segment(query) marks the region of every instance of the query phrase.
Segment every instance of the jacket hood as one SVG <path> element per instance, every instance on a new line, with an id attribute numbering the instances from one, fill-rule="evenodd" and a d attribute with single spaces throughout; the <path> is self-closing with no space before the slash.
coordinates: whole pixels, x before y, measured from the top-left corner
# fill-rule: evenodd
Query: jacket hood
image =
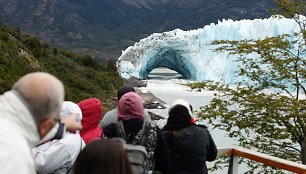
<path id="1" fill-rule="evenodd" d="M 169 112 L 169 116 L 167 120 L 167 122 L 163 130 L 179 130 L 194 124 L 194 122 L 191 117 L 188 110 L 185 106 L 178 104 L 171 108 Z"/>
<path id="2" fill-rule="evenodd" d="M 83 129 L 81 130 L 84 130 L 98 126 L 100 120 L 102 115 L 102 105 L 99 99 L 95 98 L 90 98 L 79 102 L 78 105 L 80 108 L 82 112 L 83 117 L 82 119 L 82 123 Z"/>
<path id="3" fill-rule="evenodd" d="M 78 103 L 78 105 L 80 108 L 82 112 L 83 116 L 82 121 L 82 125 L 83 127 L 80 132 L 81 137 L 83 138 L 86 144 L 92 140 L 98 138 L 100 138 L 102 134 L 102 130 L 99 125 L 102 113 L 102 105 L 99 99 L 95 98 L 88 98 L 90 99 L 86 99 Z"/>
<path id="4" fill-rule="evenodd" d="M 141 97 L 136 93 L 134 92 L 128 92 L 122 96 L 117 105 L 118 113 L 118 120 L 126 120 L 134 118 L 139 118 L 143 120 L 144 118 L 144 109 Z"/>
<path id="5" fill-rule="evenodd" d="M 192 108 L 190 104 L 186 101 L 182 99 L 176 99 L 172 104 L 169 110 L 169 113 L 173 108 L 174 107 L 177 105 L 180 105 L 185 106 L 188 111 L 189 115 L 192 116 L 193 115 L 192 110 Z"/>

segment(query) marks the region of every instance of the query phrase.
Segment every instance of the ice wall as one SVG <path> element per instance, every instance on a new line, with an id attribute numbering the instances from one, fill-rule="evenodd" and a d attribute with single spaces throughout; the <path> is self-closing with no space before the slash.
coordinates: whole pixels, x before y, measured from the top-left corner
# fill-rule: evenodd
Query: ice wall
<path id="1" fill-rule="evenodd" d="M 233 61 L 233 55 L 229 55 L 225 52 L 221 53 L 212 52 L 215 46 L 209 44 L 212 40 L 232 40 L 255 39 L 259 39 L 284 34 L 292 34 L 300 29 L 293 19 L 279 18 L 272 17 L 268 19 L 243 20 L 239 21 L 227 20 L 219 21 L 218 24 L 211 24 L 197 30 L 185 31 L 178 29 L 172 31 L 161 33 L 155 33 L 148 37 L 141 40 L 123 51 L 117 62 L 118 71 L 123 78 L 129 78 L 132 76 L 142 79 L 147 78 L 149 73 L 154 69 L 158 67 L 166 67 L 176 71 L 187 78 L 199 81 L 210 80 L 221 81 L 227 83 L 233 83 L 235 80 L 234 72 L 237 67 L 236 63 Z"/>

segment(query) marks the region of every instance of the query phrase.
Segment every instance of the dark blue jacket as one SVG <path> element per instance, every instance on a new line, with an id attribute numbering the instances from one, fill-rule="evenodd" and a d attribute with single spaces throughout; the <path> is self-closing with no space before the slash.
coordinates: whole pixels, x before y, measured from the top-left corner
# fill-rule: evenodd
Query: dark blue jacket
<path id="1" fill-rule="evenodd" d="M 168 130 L 163 132 L 169 148 L 170 155 L 172 167 L 171 168 L 171 173 L 179 174 L 208 174 L 207 170 L 206 161 L 212 161 L 216 159 L 217 153 L 217 149 L 215 144 L 208 130 L 205 126 L 199 126 L 192 124 L 182 129 L 176 130 Z"/>

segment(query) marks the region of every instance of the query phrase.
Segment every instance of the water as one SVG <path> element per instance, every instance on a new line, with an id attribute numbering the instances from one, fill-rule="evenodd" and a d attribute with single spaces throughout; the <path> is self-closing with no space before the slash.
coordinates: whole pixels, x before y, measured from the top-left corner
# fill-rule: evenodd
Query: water
<path id="1" fill-rule="evenodd" d="M 199 111 L 201 106 L 207 105 L 213 97 L 213 93 L 208 91 L 202 92 L 191 91 L 189 87 L 182 85 L 188 82 L 193 82 L 183 78 L 181 75 L 180 75 L 174 71 L 170 70 L 166 68 L 159 68 L 153 70 L 149 75 L 149 80 L 145 80 L 148 84 L 145 89 L 151 92 L 156 96 L 165 102 L 170 106 L 173 101 L 179 98 L 181 98 L 189 102 L 193 107 L 194 111 Z M 231 147 L 236 145 L 238 143 L 234 139 L 230 139 L 227 135 L 226 132 L 218 129 L 212 129 L 212 126 L 208 125 L 207 121 L 203 120 L 200 124 L 205 124 L 208 128 L 214 140 L 217 147 Z M 152 111 L 167 118 L 168 109 L 164 110 L 165 109 L 152 109 Z M 166 123 L 166 119 L 164 120 L 159 120 L 158 124 L 161 128 Z M 225 171 L 217 171 L 212 173 L 217 174 L 226 173 L 227 169 L 225 167 Z M 207 162 L 208 167 L 212 166 L 214 163 Z"/>
<path id="2" fill-rule="evenodd" d="M 174 71 L 170 70 L 166 68 L 159 68 L 153 70 L 149 75 L 149 80 L 146 80 L 147 84 L 146 90 L 151 92 L 169 105 L 176 99 L 181 98 L 189 102 L 193 107 L 194 111 L 199 111 L 201 106 L 207 105 L 213 97 L 213 92 L 206 91 L 202 92 L 191 91 L 190 88 L 184 85 L 188 82 L 192 82 L 191 80 L 185 79 L 180 75 Z M 218 129 L 213 129 L 212 126 L 208 125 L 207 121 L 203 120 L 200 124 L 205 124 L 208 128 L 214 140 L 216 145 L 218 148 L 225 147 L 232 147 L 238 145 L 238 140 L 228 137 L 226 132 Z M 160 109 L 151 110 L 167 118 L 168 110 Z M 248 170 L 246 164 L 239 164 L 238 168 L 238 173 L 243 173 Z M 227 169 L 225 166 L 224 170 L 219 170 L 212 173 L 214 174 L 220 174 L 227 173 Z M 166 122 L 166 120 L 159 120 L 158 124 L 161 128 Z M 207 162 L 207 166 L 209 167 L 213 166 L 214 162 Z M 282 171 L 286 173 L 292 173 L 287 171 L 288 172 Z"/>
<path id="3" fill-rule="evenodd" d="M 213 93 L 208 91 L 203 92 L 191 91 L 190 88 L 182 84 L 192 81 L 184 79 L 178 74 L 174 71 L 164 68 L 159 68 L 153 70 L 149 75 L 150 79 L 145 81 L 149 84 L 145 89 L 151 92 L 169 105 L 176 99 L 181 98 L 189 102 L 193 107 L 194 111 L 199 111 L 201 106 L 207 105 L 213 97 Z M 218 147 L 227 147 L 235 145 L 237 141 L 230 139 L 226 134 L 226 132 L 220 130 L 214 129 L 213 130 L 211 126 L 207 125 L 207 121 L 204 120 L 202 123 L 206 125 L 209 129 L 213 137 L 215 142 Z M 153 111 L 167 118 L 167 114 L 168 110 L 154 109 Z M 166 120 L 159 121 L 159 125 L 162 126 L 165 124 Z"/>

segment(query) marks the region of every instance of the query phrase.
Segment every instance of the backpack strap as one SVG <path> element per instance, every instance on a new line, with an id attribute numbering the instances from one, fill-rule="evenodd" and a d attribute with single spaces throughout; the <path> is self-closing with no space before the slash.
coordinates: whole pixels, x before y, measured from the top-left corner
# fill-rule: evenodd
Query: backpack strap
<path id="1" fill-rule="evenodd" d="M 116 128 L 117 136 L 124 139 L 125 141 L 127 137 L 126 136 L 126 135 L 122 121 L 117 121 L 115 125 L 116 125 Z"/>
<path id="2" fill-rule="evenodd" d="M 140 134 L 140 138 L 138 144 L 145 146 L 146 143 L 148 139 L 149 134 L 150 134 L 151 125 L 148 121 L 144 121 L 142 127 Z"/>

